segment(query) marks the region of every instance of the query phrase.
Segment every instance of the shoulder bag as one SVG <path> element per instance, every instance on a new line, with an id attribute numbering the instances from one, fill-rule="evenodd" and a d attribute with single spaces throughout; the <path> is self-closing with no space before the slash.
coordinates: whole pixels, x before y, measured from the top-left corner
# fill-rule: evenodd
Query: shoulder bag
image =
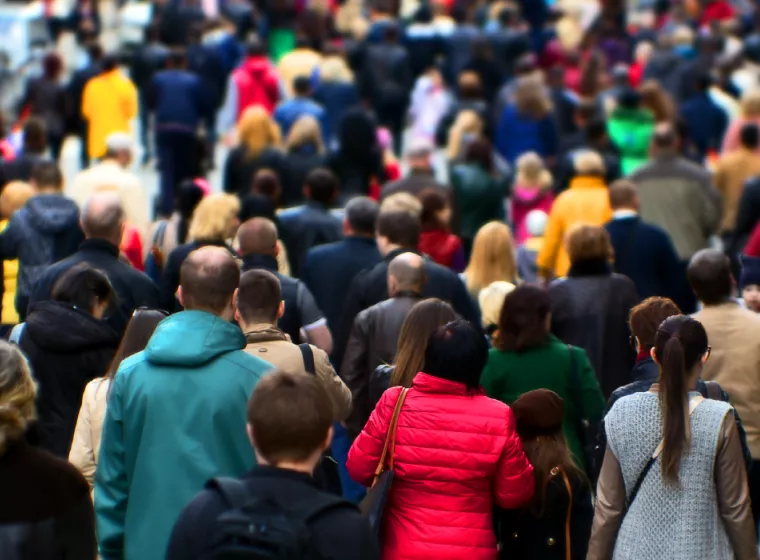
<path id="1" fill-rule="evenodd" d="M 389 426 L 381 456 L 375 471 L 374 479 L 371 487 L 359 506 L 361 513 L 368 519 L 373 532 L 380 540 L 382 523 L 384 511 L 393 481 L 394 476 L 393 465 L 396 433 L 400 412 L 409 389 L 404 387 L 400 393 L 394 409 L 393 415 Z M 386 469 L 386 457 L 388 457 L 388 464 Z"/>

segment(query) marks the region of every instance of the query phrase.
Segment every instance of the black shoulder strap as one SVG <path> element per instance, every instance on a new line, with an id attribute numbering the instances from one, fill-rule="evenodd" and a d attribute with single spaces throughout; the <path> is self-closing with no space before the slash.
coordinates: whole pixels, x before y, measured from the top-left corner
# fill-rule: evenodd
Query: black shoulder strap
<path id="1" fill-rule="evenodd" d="M 303 358 L 304 368 L 306 372 L 312 375 L 316 375 L 316 369 L 314 357 L 311 347 L 308 343 L 303 343 L 298 345 L 301 352 Z"/>
<path id="2" fill-rule="evenodd" d="M 213 478 L 207 482 L 205 488 L 215 490 L 222 495 L 228 506 L 233 509 L 238 509 L 243 507 L 249 500 L 250 496 L 243 482 L 237 479 L 225 477 Z"/>
<path id="3" fill-rule="evenodd" d="M 648 461 L 637 479 L 630 495 L 627 499 L 625 505 L 625 512 L 627 512 L 631 507 L 643 483 L 652 467 L 656 461 L 657 457 L 651 457 Z"/>

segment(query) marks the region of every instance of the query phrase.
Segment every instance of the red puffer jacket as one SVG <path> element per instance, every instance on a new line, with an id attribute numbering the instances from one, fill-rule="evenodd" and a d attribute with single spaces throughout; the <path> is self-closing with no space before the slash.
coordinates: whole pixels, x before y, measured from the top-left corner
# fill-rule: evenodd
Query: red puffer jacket
<path id="1" fill-rule="evenodd" d="M 526 458 L 516 431 L 514 418 L 510 407 L 481 393 L 469 396 L 464 385 L 419 372 L 406 398 L 398 420 L 394 460 L 395 477 L 384 520 L 383 560 L 417 559 L 494 560 L 498 557 L 492 518 L 494 502 L 504 508 L 518 508 L 532 497 L 534 489 L 533 469 Z M 363 485 L 370 486 L 383 448 L 385 438 L 401 388 L 395 386 L 384 393 L 367 423 L 350 450 L 347 465 L 350 476 Z"/>

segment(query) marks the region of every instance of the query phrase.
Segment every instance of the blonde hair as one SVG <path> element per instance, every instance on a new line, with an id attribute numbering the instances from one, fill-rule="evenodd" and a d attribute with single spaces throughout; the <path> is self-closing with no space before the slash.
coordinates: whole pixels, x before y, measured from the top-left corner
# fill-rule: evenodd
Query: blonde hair
<path id="1" fill-rule="evenodd" d="M 298 147 L 309 144 L 314 144 L 319 154 L 324 153 L 324 146 L 318 121 L 312 115 L 303 115 L 297 119 L 291 128 L 285 141 L 285 146 L 288 151 Z"/>
<path id="2" fill-rule="evenodd" d="M 423 209 L 422 203 L 418 198 L 411 194 L 406 192 L 400 192 L 389 196 L 383 201 L 380 207 L 380 213 L 401 212 L 407 212 L 417 217 L 421 216 Z"/>
<path id="3" fill-rule="evenodd" d="M 14 181 L 9 183 L 5 186 L 0 194 L 0 216 L 3 219 L 8 219 L 18 210 L 23 207 L 26 203 L 35 193 L 34 188 L 26 182 L 18 181 Z"/>
<path id="4" fill-rule="evenodd" d="M 760 117 L 760 89 L 752 89 L 744 93 L 741 99 L 741 109 L 742 117 L 747 118 L 756 118 Z"/>
<path id="5" fill-rule="evenodd" d="M 335 83 L 352 83 L 354 79 L 353 74 L 343 57 L 335 55 L 325 58 L 321 63 L 319 71 L 320 80 L 324 82 Z"/>
<path id="6" fill-rule="evenodd" d="M 517 174 L 515 184 L 519 186 L 536 186 L 544 189 L 550 187 L 553 182 L 552 174 L 547 170 L 543 161 L 539 155 L 534 152 L 527 152 L 519 157 L 516 162 Z"/>
<path id="7" fill-rule="evenodd" d="M 245 146 L 247 155 L 252 158 L 258 157 L 266 148 L 279 147 L 281 142 L 281 133 L 279 127 L 276 123 L 269 115 L 263 107 L 259 106 L 252 106 L 245 110 L 241 117 L 237 128 L 239 143 Z"/>
<path id="8" fill-rule="evenodd" d="M 214 193 L 203 198 L 194 211 L 187 238 L 191 241 L 206 240 L 223 240 L 230 237 L 230 224 L 237 216 L 240 210 L 240 202 L 236 196 L 222 193 Z"/>
<path id="9" fill-rule="evenodd" d="M 464 273 L 468 290 L 472 294 L 478 294 L 482 289 L 496 281 L 502 281 L 517 283 L 518 277 L 514 243 L 512 235 L 508 226 L 501 222 L 494 221 L 486 224 L 480 228 L 474 239 L 470 261 Z"/>
<path id="10" fill-rule="evenodd" d="M 454 161 L 462 157 L 464 150 L 463 144 L 465 136 L 470 135 L 479 136 L 483 135 L 484 125 L 479 115 L 474 110 L 464 110 L 459 113 L 456 118 L 449 131 L 447 150 L 447 157 L 450 161 Z"/>
<path id="11" fill-rule="evenodd" d="M 517 109 L 518 113 L 529 116 L 536 119 L 544 118 L 552 109 L 552 104 L 546 93 L 542 80 L 535 76 L 527 76 L 518 79 L 516 88 L 514 94 L 515 105 Z"/>
<path id="12" fill-rule="evenodd" d="M 481 311 L 481 319 L 483 327 L 486 328 L 491 325 L 499 325 L 501 312 L 506 295 L 513 291 L 516 286 L 512 283 L 504 281 L 495 281 L 479 291 L 478 297 L 478 301 Z"/>
<path id="13" fill-rule="evenodd" d="M 608 233 L 603 226 L 596 226 L 585 224 L 579 224 L 570 228 L 565 237 L 565 247 L 571 263 L 581 260 L 595 260 L 602 259 L 614 261 L 614 250 Z"/>
<path id="14" fill-rule="evenodd" d="M 2 340 L 0 344 L 0 454 L 5 452 L 10 442 L 22 438 L 29 424 L 36 418 L 35 403 L 37 389 L 26 360 L 16 346 Z"/>
<path id="15" fill-rule="evenodd" d="M 574 169 L 577 176 L 592 175 L 605 176 L 606 168 L 603 158 L 597 152 L 590 150 L 581 150 L 573 158 Z"/>

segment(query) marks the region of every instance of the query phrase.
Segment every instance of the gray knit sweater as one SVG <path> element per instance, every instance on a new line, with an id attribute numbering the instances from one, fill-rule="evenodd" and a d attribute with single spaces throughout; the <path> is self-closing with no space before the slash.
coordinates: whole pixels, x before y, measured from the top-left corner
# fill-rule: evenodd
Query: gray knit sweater
<path id="1" fill-rule="evenodd" d="M 727 403 L 705 399 L 690 417 L 691 427 L 691 444 L 679 463 L 679 487 L 664 486 L 661 477 L 661 455 L 657 460 L 642 484 L 635 500 L 623 521 L 618 535 L 613 560 L 721 560 L 733 558 L 733 552 L 719 513 L 714 480 L 714 469 L 717 453 L 717 444 L 724 418 L 731 408 Z M 630 494 L 639 476 L 662 438 L 662 420 L 657 393 L 637 393 L 618 400 L 606 418 L 606 430 L 610 448 L 620 462 L 626 489 L 626 495 Z"/>

